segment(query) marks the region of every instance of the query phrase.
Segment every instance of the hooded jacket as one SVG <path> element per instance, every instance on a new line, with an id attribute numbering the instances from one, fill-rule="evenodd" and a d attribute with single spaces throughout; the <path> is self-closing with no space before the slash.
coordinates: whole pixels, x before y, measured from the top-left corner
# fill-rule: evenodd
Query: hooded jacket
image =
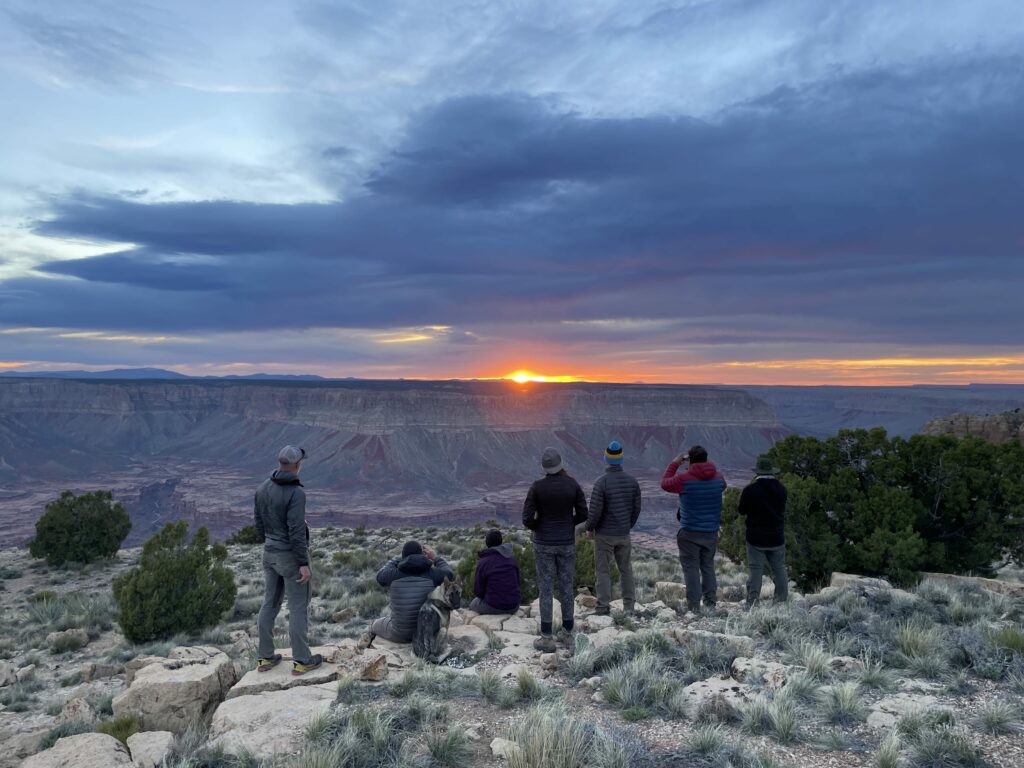
<path id="1" fill-rule="evenodd" d="M 391 630 L 395 636 L 407 642 L 412 640 L 416 629 L 419 610 L 429 594 L 447 578 L 455 579 L 454 573 L 445 560 L 439 556 L 432 561 L 422 554 L 416 554 L 405 557 L 395 556 L 378 571 L 376 578 L 380 585 L 389 588 L 389 597 L 391 616 Z"/>
<path id="2" fill-rule="evenodd" d="M 533 531 L 534 544 L 544 546 L 562 546 L 575 544 L 575 526 L 587 519 L 588 511 L 585 496 L 578 482 L 567 474 L 561 473 L 544 476 L 531 485 L 523 507 L 523 525 Z"/>
<path id="3" fill-rule="evenodd" d="M 305 519 L 305 493 L 297 474 L 290 471 L 277 470 L 259 486 L 255 494 L 254 507 L 254 520 L 258 535 L 264 542 L 264 549 L 269 552 L 291 551 L 300 567 L 309 564 L 308 548 L 309 534 Z"/>
<path id="4" fill-rule="evenodd" d="M 770 548 L 785 545 L 784 525 L 787 496 L 787 491 L 784 485 L 774 477 L 760 476 L 743 489 L 739 503 L 738 514 L 746 517 L 746 541 L 755 547 Z"/>
<path id="5" fill-rule="evenodd" d="M 627 536 L 639 518 L 641 508 L 641 492 L 637 480 L 624 471 L 621 465 L 609 465 L 602 476 L 595 481 L 591 495 L 586 530 L 609 536 Z"/>
<path id="6" fill-rule="evenodd" d="M 677 475 L 679 464 L 672 461 L 666 470 L 661 483 L 662 490 L 679 494 L 679 509 L 678 516 L 682 530 L 694 532 L 717 532 L 721 525 L 722 496 L 726 488 L 726 481 L 712 462 L 692 463 L 687 471 Z"/>
<path id="7" fill-rule="evenodd" d="M 494 609 L 511 613 L 515 612 L 521 604 L 520 573 L 518 565 L 513 555 L 513 547 L 511 543 L 504 543 L 495 547 L 490 547 L 479 552 L 474 584 L 474 594 Z"/>

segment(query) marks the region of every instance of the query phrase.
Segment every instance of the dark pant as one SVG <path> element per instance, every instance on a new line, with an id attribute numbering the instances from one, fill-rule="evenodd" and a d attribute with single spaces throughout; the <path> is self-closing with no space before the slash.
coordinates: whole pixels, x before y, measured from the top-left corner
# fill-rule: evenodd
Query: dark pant
<path id="1" fill-rule="evenodd" d="M 717 582 L 714 567 L 714 560 L 719 536 L 719 532 L 697 532 L 680 529 L 677 535 L 677 541 L 686 589 L 686 598 L 689 610 L 700 611 L 702 594 L 705 606 L 713 607 L 717 600 Z"/>
<path id="2" fill-rule="evenodd" d="M 576 549 L 574 544 L 557 546 L 539 545 L 534 546 L 538 582 L 540 617 L 542 633 L 550 633 L 552 628 L 553 605 L 552 600 L 554 591 L 557 590 L 561 608 L 563 626 L 572 627 L 574 619 L 574 584 Z"/>
<path id="3" fill-rule="evenodd" d="M 760 598 L 764 567 L 766 560 L 771 570 L 775 587 L 774 600 L 777 603 L 785 602 L 788 597 L 788 579 L 785 562 L 785 545 L 767 548 L 754 546 L 747 542 L 747 557 L 749 572 L 749 577 L 747 587 L 747 603 L 752 604 Z"/>
<path id="4" fill-rule="evenodd" d="M 372 623 L 369 632 L 373 635 L 395 643 L 408 643 L 412 642 L 412 638 L 401 635 L 394 630 L 390 616 L 386 616 L 377 619 Z"/>
<path id="5" fill-rule="evenodd" d="M 502 610 L 493 607 L 479 597 L 475 597 L 468 606 L 469 610 L 475 611 L 477 613 L 483 615 L 509 615 L 514 614 L 517 610 Z"/>
<path id="6" fill-rule="evenodd" d="M 594 540 L 596 577 L 597 609 L 605 612 L 610 608 L 611 594 L 611 562 L 613 558 L 619 570 L 621 578 L 623 603 L 625 611 L 632 611 L 635 606 L 635 592 L 631 561 L 631 543 L 630 536 L 606 536 L 597 533 Z"/>
<path id="7" fill-rule="evenodd" d="M 298 584 L 299 566 L 292 552 L 264 552 L 262 560 L 265 580 L 265 595 L 258 619 L 259 643 L 259 658 L 270 658 L 275 652 L 273 634 L 274 626 L 285 596 L 287 596 L 289 615 L 289 633 L 293 660 L 304 663 L 311 660 L 311 652 L 308 645 L 308 608 L 311 597 L 311 580 L 303 584 Z"/>

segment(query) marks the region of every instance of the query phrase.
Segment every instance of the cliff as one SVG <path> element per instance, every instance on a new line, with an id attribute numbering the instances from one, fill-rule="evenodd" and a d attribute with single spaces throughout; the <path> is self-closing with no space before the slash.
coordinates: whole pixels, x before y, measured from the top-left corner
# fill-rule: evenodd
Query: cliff
<path id="1" fill-rule="evenodd" d="M 924 434 L 933 435 L 953 435 L 959 437 L 978 437 L 993 443 L 1001 444 L 1017 440 L 1024 446 L 1024 410 L 1017 408 L 1013 410 L 996 414 L 956 414 L 950 417 L 937 419 L 928 422 L 923 429 Z"/>

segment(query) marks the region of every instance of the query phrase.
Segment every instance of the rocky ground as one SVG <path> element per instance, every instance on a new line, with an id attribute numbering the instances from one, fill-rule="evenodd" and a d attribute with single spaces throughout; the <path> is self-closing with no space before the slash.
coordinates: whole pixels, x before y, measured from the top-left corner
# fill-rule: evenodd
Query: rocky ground
<path id="1" fill-rule="evenodd" d="M 632 615 L 592 616 L 593 598 L 584 592 L 576 598 L 577 636 L 552 655 L 535 652 L 537 604 L 506 617 L 477 616 L 465 609 L 454 614 L 448 635 L 453 654 L 440 667 L 416 661 L 409 648 L 378 640 L 365 649 L 356 641 L 371 619 L 386 611 L 386 597 L 373 578 L 376 568 L 410 536 L 431 544 L 450 561 L 473 556 L 481 533 L 468 530 L 373 531 L 324 529 L 314 532 L 312 639 L 329 662 L 315 674 L 294 678 L 287 663 L 264 675 L 255 671 L 253 636 L 262 587 L 258 547 L 231 547 L 231 562 L 240 589 L 234 609 L 221 625 L 201 634 L 142 647 L 127 643 L 117 629 L 110 579 L 137 562 L 138 550 L 123 550 L 115 560 L 78 569 L 51 569 L 16 551 L 0 552 L 0 744 L 0 768 L 11 766 L 258 766 L 282 768 L 325 766 L 596 766 L 1021 766 L 1024 762 L 1021 716 L 1024 699 L 1024 598 L 1020 582 L 926 581 L 908 592 L 873 580 L 835 575 L 833 585 L 815 594 L 794 594 L 789 604 L 743 609 L 740 569 L 722 561 L 719 607 L 700 616 L 679 613 L 680 567 L 670 551 L 636 548 L 634 556 L 640 603 Z M 287 644 L 284 611 L 279 626 L 282 647 Z"/>

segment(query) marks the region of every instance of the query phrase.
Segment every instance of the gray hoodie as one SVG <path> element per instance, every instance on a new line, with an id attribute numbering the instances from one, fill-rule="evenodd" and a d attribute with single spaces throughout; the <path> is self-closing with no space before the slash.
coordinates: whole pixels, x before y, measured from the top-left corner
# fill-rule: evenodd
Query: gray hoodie
<path id="1" fill-rule="evenodd" d="M 309 564 L 308 550 L 309 532 L 305 520 L 305 493 L 297 475 L 289 471 L 278 470 L 260 485 L 255 495 L 254 512 L 255 526 L 259 535 L 264 541 L 264 549 L 269 552 L 291 551 L 300 566 Z"/>

